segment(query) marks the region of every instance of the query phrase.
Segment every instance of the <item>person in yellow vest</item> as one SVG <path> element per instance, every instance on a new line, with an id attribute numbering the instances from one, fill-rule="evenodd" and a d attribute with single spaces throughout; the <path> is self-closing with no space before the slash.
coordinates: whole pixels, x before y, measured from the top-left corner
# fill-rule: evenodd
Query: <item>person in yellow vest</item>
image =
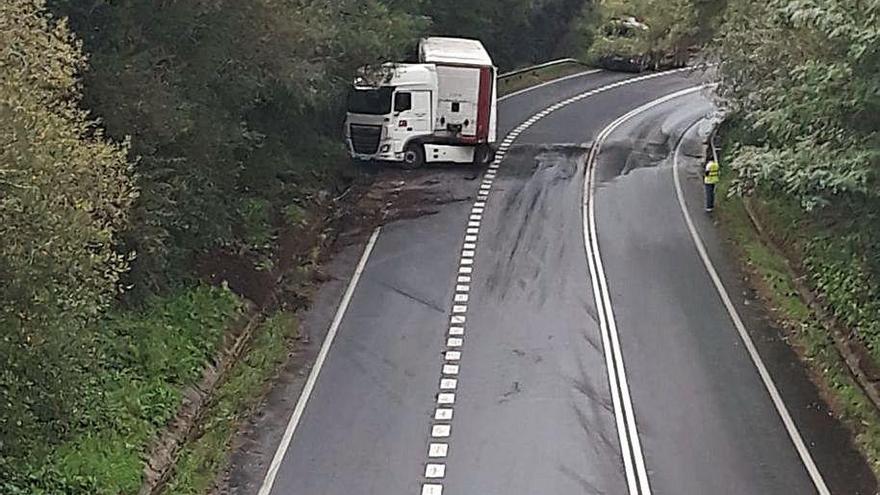
<path id="1" fill-rule="evenodd" d="M 711 158 L 710 158 L 705 167 L 704 174 L 705 195 L 707 212 L 712 212 L 715 204 L 715 189 L 720 179 L 720 167 L 717 161 Z"/>

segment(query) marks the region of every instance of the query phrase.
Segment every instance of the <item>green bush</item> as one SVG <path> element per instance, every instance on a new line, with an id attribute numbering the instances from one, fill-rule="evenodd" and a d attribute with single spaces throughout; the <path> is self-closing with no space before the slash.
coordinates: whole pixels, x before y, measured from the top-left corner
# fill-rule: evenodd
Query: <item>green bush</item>
<path id="1" fill-rule="evenodd" d="M 93 339 L 93 359 L 83 371 L 87 384 L 77 391 L 81 396 L 79 409 L 69 411 L 68 428 L 63 435 L 51 435 L 44 429 L 27 430 L 19 443 L 33 447 L 33 451 L 5 451 L 0 458 L 0 479 L 9 479 L 6 493 L 120 494 L 137 492 L 141 482 L 144 450 L 156 431 L 167 423 L 179 407 L 182 389 L 196 381 L 205 365 L 214 356 L 226 330 L 242 309 L 238 299 L 226 289 L 201 287 L 160 298 L 151 298 L 140 311 L 114 312 L 87 328 Z M 47 426 L 37 421 L 36 426 Z"/>
<path id="2" fill-rule="evenodd" d="M 0 219 L 0 363 L 0 458 L 36 456 L 46 451 L 45 439 L 63 437 L 77 427 L 76 418 L 89 405 L 83 394 L 92 379 L 88 372 L 93 363 L 94 338 L 86 325 L 98 318 L 118 294 L 117 281 L 128 266 L 129 256 L 116 248 L 120 231 L 127 226 L 128 212 L 137 194 L 130 178 L 130 168 L 126 160 L 127 146 L 110 143 L 79 106 L 81 92 L 76 77 L 86 61 L 64 22 L 50 18 L 40 0 L 0 2 Z M 9 479 L 8 462 L 0 462 L 0 479 Z"/>
<path id="3" fill-rule="evenodd" d="M 876 27 L 876 16 L 867 14 L 864 5 L 856 0 L 836 0 L 823 2 L 774 0 L 767 2 L 731 0 L 716 47 L 722 78 L 719 90 L 726 104 L 750 129 L 752 140 L 741 143 L 731 164 L 739 174 L 739 190 L 747 190 L 765 184 L 797 199 L 808 210 L 830 205 L 846 206 L 875 214 L 878 198 L 877 168 L 880 164 L 880 76 L 880 32 Z"/>

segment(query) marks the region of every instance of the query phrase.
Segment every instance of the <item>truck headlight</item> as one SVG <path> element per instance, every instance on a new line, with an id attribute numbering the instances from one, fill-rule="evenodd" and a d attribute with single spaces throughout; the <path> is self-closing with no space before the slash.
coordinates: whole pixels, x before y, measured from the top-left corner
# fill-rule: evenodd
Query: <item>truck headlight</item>
<path id="1" fill-rule="evenodd" d="M 389 144 L 385 144 L 381 146 L 380 151 L 380 152 L 384 153 L 389 151 L 390 150 L 390 146 Z"/>

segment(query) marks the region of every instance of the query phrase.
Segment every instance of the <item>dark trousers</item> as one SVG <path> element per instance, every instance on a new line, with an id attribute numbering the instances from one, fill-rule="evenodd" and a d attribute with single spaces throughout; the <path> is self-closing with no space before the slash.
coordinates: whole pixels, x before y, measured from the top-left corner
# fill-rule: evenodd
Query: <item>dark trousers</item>
<path id="1" fill-rule="evenodd" d="M 715 201 L 715 184 L 704 184 L 705 188 L 706 209 L 710 210 L 714 209 Z"/>

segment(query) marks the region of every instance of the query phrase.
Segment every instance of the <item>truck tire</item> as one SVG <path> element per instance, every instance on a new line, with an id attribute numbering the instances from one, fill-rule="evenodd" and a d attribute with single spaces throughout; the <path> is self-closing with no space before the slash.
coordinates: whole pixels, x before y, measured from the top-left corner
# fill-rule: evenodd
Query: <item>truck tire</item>
<path id="1" fill-rule="evenodd" d="M 406 169 L 414 169 L 421 168 L 425 163 L 425 154 L 423 144 L 414 143 L 406 146 L 404 153 L 404 158 L 401 166 Z"/>
<path id="2" fill-rule="evenodd" d="M 475 166 L 482 166 L 486 165 L 494 160 L 494 150 L 488 145 L 483 145 L 477 146 L 474 152 L 474 162 L 473 162 Z"/>

